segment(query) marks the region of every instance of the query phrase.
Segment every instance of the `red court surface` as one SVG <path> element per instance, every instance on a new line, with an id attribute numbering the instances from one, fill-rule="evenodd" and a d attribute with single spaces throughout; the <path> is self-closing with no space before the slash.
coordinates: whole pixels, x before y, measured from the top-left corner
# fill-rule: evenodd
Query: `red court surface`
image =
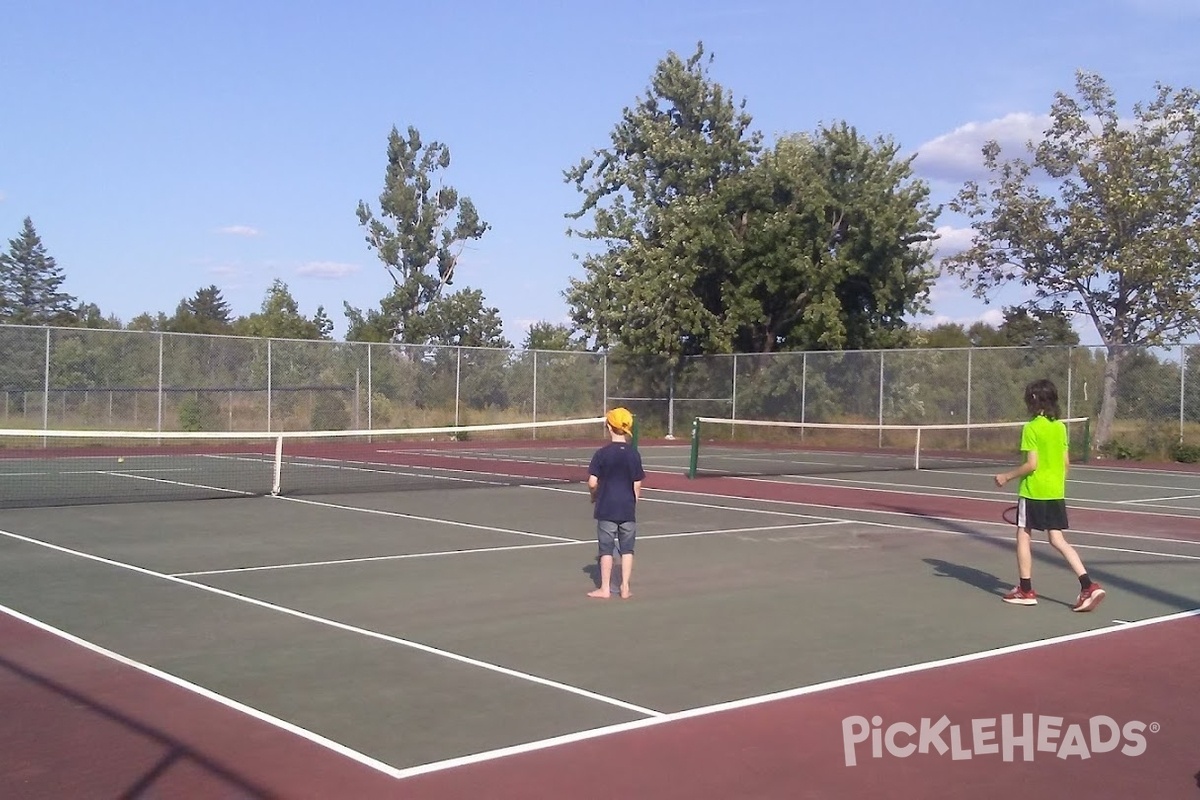
<path id="1" fill-rule="evenodd" d="M 289 731 L 6 614 L 0 614 L 0 751 L 0 796 L 7 800 L 59 798 L 128 798 L 391 797 L 397 784 L 393 778 Z"/>
<path id="2" fill-rule="evenodd" d="M 1112 797 L 1195 798 L 1200 767 L 1200 674 L 1194 658 L 1200 647 L 1200 616 L 1189 614 L 1006 650 L 972 659 L 847 681 L 581 735 L 396 778 L 322 745 L 10 616 L 0 616 L 0 782 L 5 798 L 90 797 L 154 797 L 559 798 L 987 798 Z M 890 750 L 882 736 L 897 722 L 912 727 L 895 731 Z M 844 726 L 863 740 L 848 749 Z M 880 730 L 879 757 L 873 754 L 872 729 Z M 1012 715 L 1011 736 L 1005 733 L 1004 715 Z M 920 747 L 923 719 L 928 746 Z"/>

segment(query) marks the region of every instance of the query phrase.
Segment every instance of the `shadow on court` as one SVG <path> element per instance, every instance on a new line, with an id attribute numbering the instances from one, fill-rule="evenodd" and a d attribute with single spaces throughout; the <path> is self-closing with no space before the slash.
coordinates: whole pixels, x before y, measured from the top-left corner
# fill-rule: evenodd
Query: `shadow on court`
<path id="1" fill-rule="evenodd" d="M 924 558 L 924 562 L 935 568 L 935 577 L 946 577 L 953 578 L 996 597 L 1002 597 L 1012 586 L 1012 581 L 1005 581 L 990 573 L 978 569 L 933 558 Z M 1071 604 L 1056 599 L 1039 596 L 1040 601 L 1054 603 L 1068 608 Z"/>
<path id="2" fill-rule="evenodd" d="M 251 798 L 268 798 L 272 793 L 247 781 L 186 744 L 143 723 L 93 698 L 4 658 L 0 658 L 0 674 L 9 678 L 3 682 L 26 687 L 19 697 L 28 699 L 30 691 L 44 693 L 39 716 L 69 720 L 71 734 L 60 738 L 60 745 L 67 747 L 82 736 L 92 738 L 91 745 L 76 752 L 92 752 L 96 741 L 105 741 L 127 755 L 136 752 L 144 766 L 138 767 L 136 758 L 108 765 L 108 775 L 103 772 L 105 759 L 98 755 L 88 771 L 92 790 L 106 784 L 114 789 L 113 796 L 123 800 L 182 791 L 201 792 Z M 44 779 L 35 780 L 20 755 L 21 742 L 10 742 L 3 750 L 8 754 L 0 758 L 0 774 L 16 775 L 26 773 L 25 787 L 42 783 Z M 70 791 L 61 781 L 71 782 L 71 772 L 60 765 L 47 779 L 66 794 Z M 129 740 L 125 746 L 111 744 L 114 740 Z M 121 783 L 128 784 L 123 790 L 115 789 Z M 28 737 L 28 730 L 22 730 L 21 737 Z"/>
<path id="3" fill-rule="evenodd" d="M 598 589 L 601 585 L 601 577 L 599 561 L 599 556 L 596 556 L 595 560 L 582 568 L 583 572 L 588 575 L 592 582 L 593 588 Z M 619 555 L 614 558 L 614 563 L 610 579 L 610 586 L 613 594 L 618 594 L 622 578 L 622 569 Z"/>
<path id="4" fill-rule="evenodd" d="M 1113 589 L 1182 611 L 1187 611 L 1200 607 L 1200 595 L 1188 596 L 1097 567 L 1087 555 L 1087 550 L 1079 553 L 1091 577 L 1108 589 Z M 890 510 L 920 517 L 941 529 L 961 534 L 973 540 L 1015 555 L 1015 537 L 1002 538 L 983 534 L 966 522 L 944 517 L 932 516 L 910 507 L 892 506 Z M 1016 581 L 1005 582 L 995 576 L 967 567 L 950 564 L 950 568 L 956 568 L 955 574 L 948 574 L 968 584 L 987 591 L 994 591 L 993 582 L 1003 584 L 1006 592 Z M 1066 561 L 1055 549 L 1037 546 L 1046 541 L 1044 533 L 1038 539 L 1035 533 L 1035 545 L 1032 551 L 1036 582 L 1037 564 L 1053 567 L 1066 567 Z M 939 562 L 935 559 L 924 560 L 937 569 L 948 562 Z M 1068 543 L 1077 544 L 1067 531 Z M 1112 564 L 1139 562 L 1121 561 Z"/>

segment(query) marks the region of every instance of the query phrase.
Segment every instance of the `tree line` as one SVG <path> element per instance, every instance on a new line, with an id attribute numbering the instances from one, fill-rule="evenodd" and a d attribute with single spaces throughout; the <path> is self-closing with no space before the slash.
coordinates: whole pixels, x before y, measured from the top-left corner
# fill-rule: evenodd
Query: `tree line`
<path id="1" fill-rule="evenodd" d="M 711 57 L 701 42 L 687 58 L 671 52 L 657 64 L 645 93 L 624 110 L 609 134 L 609 145 L 582 158 L 562 175 L 581 195 L 566 232 L 584 242 L 583 277 L 567 282 L 570 325 L 540 323 L 527 333 L 524 348 L 620 351 L 630 358 L 682 359 L 693 355 L 1004 344 L 1077 344 L 1070 320 L 1079 316 L 1091 321 L 1107 349 L 1097 439 L 1106 439 L 1116 412 L 1120 372 L 1133 348 L 1169 344 L 1200 333 L 1200 93 L 1156 84 L 1153 98 L 1123 117 L 1111 90 L 1097 74 L 1077 73 L 1073 94 L 1056 93 L 1044 136 L 1013 155 L 991 141 L 981 149 L 986 181 L 966 181 L 948 207 L 969 219 L 973 238 L 966 250 L 937 261 L 935 223 L 942 212 L 898 143 L 888 137 L 867 138 L 845 120 L 770 141 L 755 128 L 746 103 L 710 76 Z M 461 252 L 492 228 L 470 198 L 446 181 L 451 149 L 410 125 L 403 134 L 394 126 L 387 139 L 384 185 L 375 203 L 358 202 L 356 218 L 387 277 L 387 291 L 374 309 L 344 307 L 350 341 L 509 347 L 498 314 L 478 289 L 454 287 Z M 63 277 L 29 220 L 0 259 L 0 319 L 20 324 L 120 325 L 61 291 Z M 300 338 L 329 338 L 332 326 L 323 307 L 311 318 L 301 315 L 286 285 L 278 280 L 268 289 L 260 312 L 234 320 L 215 285 L 181 301 L 173 316 L 141 314 L 128 328 Z M 927 310 L 932 283 L 946 273 L 983 298 L 1013 283 L 1027 288 L 1028 301 L 1004 309 L 1004 324 L 921 328 L 910 321 Z"/>

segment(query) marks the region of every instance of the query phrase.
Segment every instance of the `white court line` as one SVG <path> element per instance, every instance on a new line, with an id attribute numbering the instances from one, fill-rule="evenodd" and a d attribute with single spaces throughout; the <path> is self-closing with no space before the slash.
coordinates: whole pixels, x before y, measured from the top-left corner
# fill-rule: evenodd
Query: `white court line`
<path id="1" fill-rule="evenodd" d="M 158 483 L 163 483 L 178 486 L 224 492 L 242 496 L 255 496 L 255 493 L 240 490 L 208 485 L 183 482 L 119 472 L 109 472 L 99 471 L 98 474 L 105 474 L 111 476 Z"/>
<path id="2" fill-rule="evenodd" d="M 314 506 L 384 516 L 402 518 L 447 525 L 523 536 L 562 542 L 577 542 L 582 540 L 565 537 L 483 525 L 439 518 L 421 516 L 403 512 L 389 511 L 337 504 L 301 498 L 284 496 L 272 497 L 274 499 Z"/>
<path id="3" fill-rule="evenodd" d="M 76 550 L 0 529 L 0 535 L 36 546 L 181 585 L 340 630 L 420 651 L 435 656 L 529 682 L 545 686 L 651 717 L 660 716 L 664 713 L 581 688 L 406 639 L 366 629 L 193 581 L 154 571 L 149 569 Z"/>
<path id="4" fill-rule="evenodd" d="M 256 572 L 365 563 L 491 552 L 538 549 L 584 544 L 584 540 L 546 542 L 535 544 L 477 548 L 467 548 L 452 550 L 353 558 L 306 562 L 298 562 L 212 570 L 172 573 L 172 577 L 192 577 Z"/>
<path id="5" fill-rule="evenodd" d="M 824 520 L 831 523 L 838 522 L 853 523 L 912 532 L 939 533 L 1000 541 L 1004 541 L 1006 537 L 917 525 L 904 525 L 866 520 L 848 520 L 844 518 L 825 518 L 808 515 L 795 514 L 813 519 Z M 1154 551 L 1073 543 L 1075 548 L 1127 553 L 1187 560 L 1200 560 L 1200 556 L 1166 553 Z M 1156 537 L 1101 533 L 1076 530 L 1074 534 L 1094 536 L 1106 536 L 1123 539 L 1138 539 L 1186 545 L 1200 545 L 1200 541 L 1174 539 L 1167 537 Z M 857 511 L 862 513 L 928 519 L 920 515 L 905 512 L 868 509 L 847 509 L 811 504 L 815 507 Z M 658 502 L 726 509 L 730 507 L 707 504 L 654 499 Z M 761 502 L 806 506 L 811 505 L 800 501 L 762 500 L 756 498 L 741 498 Z M 962 520 L 968 524 L 1012 527 L 1006 523 L 994 523 L 986 521 Z M 667 490 L 657 489 L 651 491 L 690 495 L 696 493 L 679 490 Z M 732 509 L 771 514 L 782 513 L 763 509 Z M 1045 541 L 1038 544 L 1049 545 Z M 548 487 L 530 487 L 535 488 L 552 488 Z M 707 498 L 713 495 L 705 494 Z"/>
<path id="6" fill-rule="evenodd" d="M 830 480 L 854 484 L 857 491 L 943 498 L 963 493 L 982 494 L 989 495 L 988 499 L 997 498 L 995 502 L 1005 502 L 998 497 L 1009 497 L 999 492 L 964 489 L 947 489 L 942 492 L 916 491 L 914 486 L 910 484 L 870 481 L 857 482 L 851 479 L 835 479 L 829 478 L 819 480 Z M 781 481 L 762 478 L 721 476 L 723 480 L 744 481 L 758 483 L 765 483 L 783 486 L 822 486 L 814 479 L 807 479 L 791 481 Z M 1133 511 L 1119 508 L 1111 509 L 1092 508 L 1114 514 L 1133 514 L 1178 519 L 1199 520 L 1198 515 L 1176 514 L 1153 511 Z M 1088 503 L 1097 503 L 1107 505 L 1114 505 L 1119 501 L 1109 501 L 1089 499 L 1076 499 L 1071 501 L 1081 508 L 1088 508 Z M 893 489 L 873 488 L 877 486 L 885 486 L 900 487 L 903 491 L 897 492 Z"/>
<path id="7" fill-rule="evenodd" d="M 825 517 L 818 515 L 795 512 L 778 511 L 689 501 L 679 501 L 660 498 L 651 498 L 643 496 L 639 502 L 648 502 L 746 513 L 799 518 L 824 522 L 844 522 L 846 518 L 834 517 Z M 583 490 L 560 487 L 546 486 L 528 486 L 522 488 L 579 495 L 583 494 Z M 643 491 L 686 494 L 687 495 L 702 494 L 679 490 L 645 489 Z M 703 494 L 707 497 L 726 497 L 735 502 L 745 502 L 754 499 L 719 495 Z M 806 504 L 783 501 L 797 506 Z"/>
<path id="8" fill-rule="evenodd" d="M 838 512 L 852 511 L 858 513 L 887 517 L 891 516 L 918 519 L 928 521 L 929 517 L 909 512 L 834 506 L 791 500 L 752 498 L 729 495 L 720 495 L 682 490 L 647 488 L 643 492 L 699 496 L 709 498 L 721 496 L 735 502 L 755 502 L 768 504 L 826 509 Z M 644 494 L 640 502 L 650 502 L 781 516 L 791 516 L 828 522 L 854 522 L 889 527 L 884 523 L 838 517 L 827 517 L 811 514 L 741 507 L 649 497 Z M 1074 528 L 1070 533 L 1076 535 L 1147 541 L 1200 547 L 1200 539 L 1195 540 L 1132 534 L 1097 532 Z M 955 520 L 967 524 L 1012 529 L 1012 525 L 1006 522 L 994 522 L 986 520 Z M 945 529 L 911 525 L 892 526 L 905 530 L 939 532 Z M 531 486 L 524 488 L 580 494 L 583 491 L 554 487 Z"/>
<path id="9" fill-rule="evenodd" d="M 1192 494 L 1153 498 L 1137 499 L 1133 499 L 1118 501 L 1109 501 L 1124 504 L 1133 504 L 1154 503 L 1168 501 L 1190 499 L 1196 499 L 1200 498 L 1200 494 Z"/>
<path id="10" fill-rule="evenodd" d="M 581 539 L 524 545 L 516 545 L 448 550 L 306 562 L 296 562 L 246 567 L 188 572 L 172 573 L 173 577 L 191 577 L 303 568 L 405 560 L 432 557 L 541 549 L 573 545 L 595 545 L 595 541 Z M 694 531 L 659 534 L 640 534 L 638 540 L 653 540 L 671 538 L 681 538 L 736 533 L 757 532 L 841 524 L 846 521 L 828 522 L 795 523 L 782 525 Z"/>
<path id="11" fill-rule="evenodd" d="M 285 731 L 394 778 L 400 777 L 400 772 L 397 768 L 379 761 L 313 732 L 176 676 L 114 652 L 3 605 L 0 605 L 0 612 L 40 629 L 66 641 L 128 667 L 132 668 L 209 700 Z"/>
<path id="12" fill-rule="evenodd" d="M 1111 626 L 957 656 L 828 681 L 798 688 L 670 713 L 653 718 L 612 725 L 426 764 L 400 770 L 398 777 L 407 778 L 557 747 L 581 741 L 610 736 L 629 731 L 776 702 L 844 687 L 858 685 L 893 677 L 929 671 L 1101 636 L 1105 636 L 1200 615 L 1200 608 L 1129 623 L 1115 627 Z"/>

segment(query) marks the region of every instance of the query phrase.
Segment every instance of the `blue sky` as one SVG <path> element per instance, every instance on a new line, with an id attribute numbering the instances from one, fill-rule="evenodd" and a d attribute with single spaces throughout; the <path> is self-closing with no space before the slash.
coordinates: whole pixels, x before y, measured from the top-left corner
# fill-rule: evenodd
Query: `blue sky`
<path id="1" fill-rule="evenodd" d="M 14 237 L 27 215 L 66 274 L 65 290 L 126 321 L 141 312 L 167 312 L 204 285 L 217 284 L 238 316 L 257 310 L 272 279 L 284 279 L 307 316 L 324 304 L 340 338 L 346 326 L 342 302 L 373 308 L 389 288 L 389 278 L 363 238 L 354 212 L 359 199 L 374 203 L 382 186 L 387 133 L 411 125 L 449 146 L 454 160 L 446 178 L 474 201 L 493 229 L 464 254 L 454 288 L 477 287 L 502 314 L 508 339 L 519 345 L 530 321 L 566 321 L 563 289 L 582 271 L 572 255 L 581 245 L 564 234 L 580 196 L 561 173 L 606 142 L 623 109 L 643 95 L 657 62 L 671 50 L 688 56 L 700 39 L 715 57 L 711 75 L 746 101 L 756 127 L 771 137 L 845 119 L 865 134 L 894 136 L 931 183 L 936 203 L 948 200 L 964 179 L 978 175 L 978 147 L 989 137 L 1015 147 L 1039 133 L 1055 91 L 1072 89 L 1076 68 L 1099 72 L 1112 84 L 1124 109 L 1152 96 L 1156 80 L 1178 87 L 1200 85 L 1200 0 L 1071 0 L 998 3 L 729 0 L 580 2 L 233 2 L 68 2 L 5 3 L 0 34 L 0 244 Z M 917 322 L 968 321 L 998 314 L 945 279 L 933 291 L 933 313 Z M 946 249 L 962 242 L 961 221 L 941 219 Z"/>

